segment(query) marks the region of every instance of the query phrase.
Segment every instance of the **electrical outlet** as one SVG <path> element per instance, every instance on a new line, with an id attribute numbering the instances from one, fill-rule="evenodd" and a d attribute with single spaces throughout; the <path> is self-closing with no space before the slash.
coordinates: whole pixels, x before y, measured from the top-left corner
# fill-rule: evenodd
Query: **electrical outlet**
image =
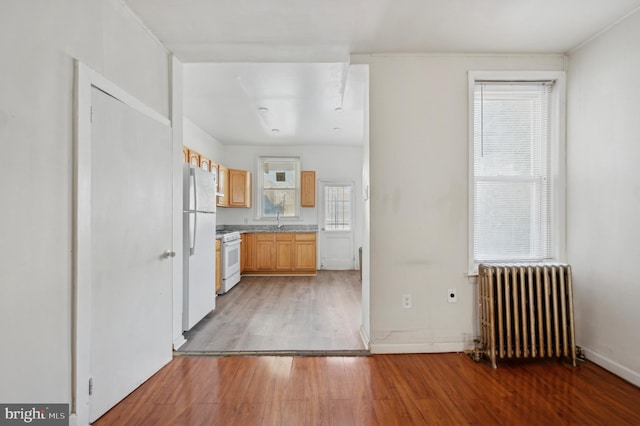
<path id="1" fill-rule="evenodd" d="M 448 302 L 451 303 L 456 303 L 457 301 L 457 295 L 456 288 L 449 288 L 448 291 L 447 296 L 448 294 Z"/>
<path id="2" fill-rule="evenodd" d="M 411 294 L 403 294 L 402 299 L 402 306 L 404 309 L 408 309 L 412 308 L 412 298 Z"/>

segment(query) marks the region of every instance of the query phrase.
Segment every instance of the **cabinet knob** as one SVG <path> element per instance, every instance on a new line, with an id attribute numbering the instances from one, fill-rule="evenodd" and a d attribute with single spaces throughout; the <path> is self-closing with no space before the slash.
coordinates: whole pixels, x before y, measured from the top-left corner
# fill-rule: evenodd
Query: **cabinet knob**
<path id="1" fill-rule="evenodd" d="M 162 255 L 161 257 L 164 258 L 175 257 L 176 255 L 175 251 L 169 250 L 165 250 Z"/>

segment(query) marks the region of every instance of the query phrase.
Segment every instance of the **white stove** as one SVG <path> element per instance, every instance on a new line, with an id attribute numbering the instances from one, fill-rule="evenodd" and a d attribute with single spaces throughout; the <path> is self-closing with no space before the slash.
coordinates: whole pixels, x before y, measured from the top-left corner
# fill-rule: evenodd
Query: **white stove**
<path id="1" fill-rule="evenodd" d="M 240 233 L 237 231 L 220 231 L 216 233 L 220 236 L 221 244 L 221 267 L 222 283 L 218 294 L 223 294 L 227 292 L 240 281 L 240 242 L 241 244 Z"/>
<path id="2" fill-rule="evenodd" d="M 217 235 L 220 235 L 220 238 L 222 243 L 230 241 L 239 240 L 240 238 L 240 233 L 237 231 L 223 230 L 221 231 L 217 231 Z"/>

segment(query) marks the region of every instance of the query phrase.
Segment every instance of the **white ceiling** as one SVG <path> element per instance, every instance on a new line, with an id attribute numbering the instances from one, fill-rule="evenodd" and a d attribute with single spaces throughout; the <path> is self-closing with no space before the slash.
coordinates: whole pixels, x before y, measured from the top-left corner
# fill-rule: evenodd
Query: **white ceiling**
<path id="1" fill-rule="evenodd" d="M 185 67 L 185 115 L 223 143 L 268 144 L 297 143 L 357 143 L 362 137 L 362 92 L 363 70 L 351 70 L 346 66 L 350 53 L 461 52 L 470 53 L 567 53 L 640 6 L 639 0 L 289 0 L 124 0 L 151 31 L 184 63 L 218 63 L 201 65 L 191 64 Z M 345 106 L 340 116 L 334 110 L 342 100 L 343 90 Z M 270 109 L 266 114 L 257 111 L 262 105 Z M 271 128 L 280 128 L 277 135 Z"/>

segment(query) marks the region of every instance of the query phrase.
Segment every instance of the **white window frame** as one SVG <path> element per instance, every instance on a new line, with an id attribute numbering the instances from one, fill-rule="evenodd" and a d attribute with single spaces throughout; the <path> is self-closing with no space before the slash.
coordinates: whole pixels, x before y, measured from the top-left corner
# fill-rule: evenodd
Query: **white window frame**
<path id="1" fill-rule="evenodd" d="M 476 275 L 478 264 L 474 258 L 473 246 L 474 236 L 474 219 L 473 215 L 474 197 L 474 88 L 477 81 L 536 81 L 553 80 L 555 84 L 552 92 L 551 107 L 551 131 L 550 162 L 552 182 L 552 201 L 553 205 L 552 214 L 552 258 L 544 260 L 552 262 L 563 262 L 566 258 L 566 73 L 562 71 L 469 71 L 468 76 L 468 117 L 469 123 L 468 132 L 469 160 L 468 223 L 468 269 L 470 275 Z"/>
<path id="2" fill-rule="evenodd" d="M 294 191 L 295 195 L 295 216 L 280 216 L 280 220 L 286 221 L 300 219 L 300 170 L 301 156 L 258 156 L 256 159 L 256 181 L 257 185 L 256 192 L 256 201 L 255 220 L 275 221 L 277 216 L 267 216 L 263 215 L 264 185 L 264 166 L 265 162 L 284 160 L 285 161 L 295 161 L 296 165 L 296 186 Z"/>

